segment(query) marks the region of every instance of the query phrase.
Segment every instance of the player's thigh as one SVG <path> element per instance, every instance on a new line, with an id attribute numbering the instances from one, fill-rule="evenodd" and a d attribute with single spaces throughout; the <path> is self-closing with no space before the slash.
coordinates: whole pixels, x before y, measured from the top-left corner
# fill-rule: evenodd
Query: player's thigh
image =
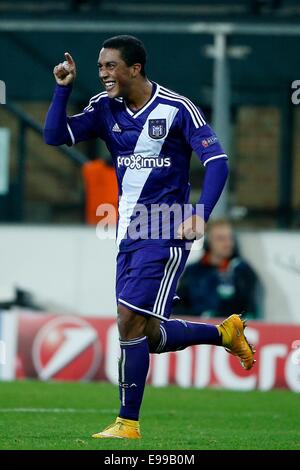
<path id="1" fill-rule="evenodd" d="M 123 289 L 119 290 L 118 303 L 125 306 L 138 314 L 153 317 L 162 320 L 170 316 L 177 283 L 186 263 L 188 253 L 182 247 L 165 247 L 149 245 L 149 246 L 139 249 L 132 253 L 127 272 L 126 270 L 125 278 L 122 282 Z"/>

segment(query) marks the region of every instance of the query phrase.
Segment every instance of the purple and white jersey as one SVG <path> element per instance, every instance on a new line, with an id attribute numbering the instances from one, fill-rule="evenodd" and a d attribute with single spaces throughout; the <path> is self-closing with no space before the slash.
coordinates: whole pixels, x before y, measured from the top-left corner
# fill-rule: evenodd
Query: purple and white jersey
<path id="1" fill-rule="evenodd" d="M 132 228 L 137 217 L 146 219 L 163 204 L 170 207 L 174 204 L 182 206 L 189 202 L 189 169 L 192 150 L 196 152 L 204 166 L 213 159 L 227 158 L 215 134 L 206 122 L 200 110 L 188 99 L 153 82 L 152 96 L 145 106 L 136 112 L 130 110 L 122 98 L 109 99 L 105 91 L 93 97 L 82 113 L 68 118 L 68 129 L 70 136 L 70 144 L 98 137 L 104 140 L 112 156 L 119 186 L 119 216 L 117 234 L 117 243 L 120 251 L 130 251 L 146 245 L 158 243 L 164 246 L 183 245 L 184 241 L 177 239 L 171 234 L 168 240 L 162 235 L 163 229 L 161 223 L 154 237 L 148 226 L 148 233 L 141 233 L 138 239 L 131 236 Z M 141 214 L 139 207 L 148 208 L 148 213 Z"/>

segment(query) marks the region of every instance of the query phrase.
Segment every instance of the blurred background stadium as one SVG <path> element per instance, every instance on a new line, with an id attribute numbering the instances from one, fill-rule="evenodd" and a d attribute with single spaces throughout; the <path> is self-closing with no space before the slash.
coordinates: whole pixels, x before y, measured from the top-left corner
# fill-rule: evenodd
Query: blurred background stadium
<path id="1" fill-rule="evenodd" d="M 251 263 L 262 280 L 264 291 L 261 301 L 261 321 L 250 324 L 249 335 L 259 348 L 260 368 L 247 378 L 221 351 L 211 358 L 209 347 L 194 348 L 172 356 L 169 365 L 163 357 L 155 358 L 150 380 L 157 385 L 176 383 L 182 387 L 215 385 L 242 390 L 267 390 L 278 386 L 300 391 L 299 361 L 294 354 L 300 341 L 300 314 L 298 297 L 300 277 L 300 109 L 292 95 L 298 91 L 294 80 L 300 79 L 300 5 L 298 0 L 247 0 L 241 1 L 209 0 L 144 0 L 65 0 L 1 0 L 0 5 L 0 78 L 6 87 L 6 104 L 0 104 L 0 336 L 6 347 L 6 359 L 0 362 L 0 379 L 6 380 L 25 377 L 72 379 L 106 379 L 116 383 L 117 333 L 115 323 L 114 279 L 116 250 L 113 237 L 100 240 L 96 235 L 95 206 L 102 202 L 116 203 L 115 181 L 108 152 L 100 140 L 81 144 L 73 148 L 54 148 L 43 144 L 42 127 L 54 88 L 53 67 L 63 59 L 63 53 L 68 50 L 77 62 L 78 74 L 69 106 L 69 114 L 78 113 L 91 97 L 101 91 L 96 64 L 99 50 L 104 39 L 117 34 L 131 34 L 142 38 L 148 51 L 147 73 L 150 78 L 189 97 L 202 108 L 230 156 L 230 179 L 221 202 L 214 211 L 214 217 L 226 216 L 234 225 L 243 256 Z M 52 360 L 64 341 L 64 330 L 82 329 L 81 345 L 73 358 L 63 358 L 59 368 Z M 197 158 L 193 156 L 191 172 L 192 202 L 197 201 L 204 173 Z M 197 373 L 194 361 L 208 365 Z M 191 252 L 190 262 L 198 258 L 199 251 Z"/>

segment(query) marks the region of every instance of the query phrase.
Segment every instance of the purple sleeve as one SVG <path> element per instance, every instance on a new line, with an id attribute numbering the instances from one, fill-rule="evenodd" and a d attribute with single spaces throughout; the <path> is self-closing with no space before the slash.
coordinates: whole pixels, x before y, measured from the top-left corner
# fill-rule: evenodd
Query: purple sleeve
<path id="1" fill-rule="evenodd" d="M 228 173 L 228 165 L 225 159 L 220 158 L 220 159 L 211 160 L 206 167 L 204 178 L 203 186 L 200 199 L 199 198 L 198 204 L 204 204 L 204 216 L 205 222 L 207 222 L 211 213 L 219 198 L 225 185 L 227 179 Z"/>
<path id="2" fill-rule="evenodd" d="M 204 204 L 204 218 L 206 223 L 221 194 L 226 182 L 228 174 L 227 156 L 222 147 L 216 135 L 210 126 L 206 122 L 201 110 L 188 100 L 186 100 L 185 105 L 181 111 L 183 132 L 186 140 L 191 147 L 196 153 L 205 168 L 205 173 L 202 191 L 198 204 Z"/>
<path id="3" fill-rule="evenodd" d="M 104 107 L 105 97 L 101 96 L 98 98 L 91 98 L 90 102 L 84 109 L 81 113 L 71 116 L 67 117 L 67 122 L 68 130 L 71 136 L 72 144 L 92 139 L 99 137 L 105 140 L 105 112 Z"/>
<path id="4" fill-rule="evenodd" d="M 64 86 L 56 85 L 54 92 L 53 98 L 48 111 L 45 122 L 44 129 L 44 140 L 47 144 L 57 146 L 65 144 L 70 145 L 72 144 L 71 136 L 68 130 L 67 123 L 67 119 L 66 110 L 68 99 L 71 93 L 72 89 L 72 85 Z"/>
<path id="5" fill-rule="evenodd" d="M 205 125 L 194 131 L 190 141 L 191 146 L 196 153 L 203 165 L 206 166 L 208 162 L 218 159 L 223 159 L 227 160 L 228 158 L 221 145 L 217 137 L 209 125 L 205 123 Z"/>
<path id="6" fill-rule="evenodd" d="M 91 99 L 88 106 L 80 113 L 73 116 L 67 116 L 66 111 L 67 103 L 73 86 L 64 86 L 56 85 L 52 101 L 47 114 L 44 129 L 44 139 L 47 144 L 52 145 L 61 145 L 66 144 L 70 146 L 76 143 L 99 137 L 104 139 L 104 131 L 105 127 L 104 120 L 104 113 L 101 107 L 102 103 L 100 98 L 95 97 Z"/>
<path id="7" fill-rule="evenodd" d="M 196 153 L 204 166 L 210 161 L 221 158 L 222 159 L 226 159 L 228 158 L 221 145 L 216 135 L 213 130 L 205 120 L 204 116 L 200 109 L 187 99 L 186 105 L 181 109 L 181 125 L 185 138 L 188 143 Z"/>

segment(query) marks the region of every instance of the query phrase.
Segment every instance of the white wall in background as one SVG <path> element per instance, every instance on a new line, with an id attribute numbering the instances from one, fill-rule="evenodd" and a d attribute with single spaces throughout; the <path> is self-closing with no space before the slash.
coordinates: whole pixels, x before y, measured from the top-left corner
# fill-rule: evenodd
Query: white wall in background
<path id="1" fill-rule="evenodd" d="M 240 239 L 241 251 L 252 264 L 261 277 L 266 290 L 265 307 L 265 316 L 268 321 L 300 323 L 300 232 L 284 231 L 264 231 L 265 232 L 242 233 Z"/>
<path id="2" fill-rule="evenodd" d="M 79 313 L 83 315 L 100 315 L 105 316 L 115 314 L 114 282 L 116 249 L 114 239 L 114 229 L 111 234 L 112 239 L 100 240 L 96 237 L 95 227 L 64 227 L 16 225 L 6 226 L 1 225 L 0 230 L 0 285 L 6 286 L 5 291 L 10 291 L 10 286 L 17 286 L 31 292 L 37 302 L 55 312 L 68 312 Z"/>
<path id="3" fill-rule="evenodd" d="M 111 233 L 111 239 L 98 240 L 94 227 L 66 227 L 1 225 L 0 230 L 0 292 L 11 292 L 13 285 L 29 290 L 38 302 L 54 312 L 70 312 L 85 315 L 114 316 L 116 312 L 114 287 L 115 283 L 115 260 L 117 252 L 114 239 L 114 228 Z M 300 323 L 299 297 L 300 293 L 300 232 L 258 231 L 240 233 L 238 237 L 242 254 L 253 266 L 261 278 L 266 290 L 265 316 L 268 321 Z M 200 250 L 193 250 L 188 262 L 196 260 L 200 255 Z"/>

